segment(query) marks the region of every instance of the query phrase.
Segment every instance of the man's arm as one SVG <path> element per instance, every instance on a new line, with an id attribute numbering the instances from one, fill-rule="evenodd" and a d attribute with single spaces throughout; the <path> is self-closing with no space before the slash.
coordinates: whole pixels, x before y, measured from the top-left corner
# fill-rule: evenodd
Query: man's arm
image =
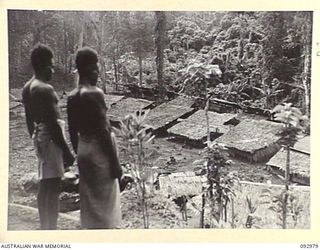
<path id="1" fill-rule="evenodd" d="M 79 110 L 77 110 L 76 101 L 76 97 L 74 94 L 73 96 L 69 96 L 67 102 L 67 112 L 68 122 L 69 132 L 70 138 L 74 152 L 77 154 L 78 136 L 78 123 L 77 118 Z"/>
<path id="2" fill-rule="evenodd" d="M 122 167 L 121 167 L 117 150 L 117 147 L 114 135 L 112 135 L 111 131 L 111 127 L 107 119 L 106 114 L 107 109 L 106 106 L 104 99 L 103 92 L 101 91 L 97 91 L 94 95 L 95 99 L 97 102 L 99 106 L 99 113 L 100 111 L 99 117 L 101 117 L 101 123 L 104 127 L 102 131 L 100 139 L 100 143 L 104 151 L 108 154 L 110 158 L 111 170 L 111 174 L 113 178 L 117 178 L 120 180 L 121 177 L 123 173 Z"/>
<path id="3" fill-rule="evenodd" d="M 52 139 L 63 151 L 63 156 L 65 165 L 70 166 L 74 163 L 74 158 L 67 144 L 63 135 L 62 130 L 57 120 L 58 119 L 58 115 L 57 98 L 53 89 L 54 88 L 47 88 L 44 95 L 46 106 L 47 114 L 45 119 L 48 125 L 48 128 L 52 137 Z"/>
<path id="4" fill-rule="evenodd" d="M 26 120 L 28 130 L 30 137 L 32 137 L 34 130 L 35 126 L 34 128 L 34 122 L 32 114 L 28 105 L 25 105 L 24 108 L 25 108 Z"/>
<path id="5" fill-rule="evenodd" d="M 34 130 L 34 122 L 32 114 L 30 108 L 29 97 L 30 87 L 29 89 L 30 84 L 28 84 L 23 88 L 22 95 L 22 101 L 24 106 L 26 118 L 26 122 L 28 130 L 30 137 L 32 137 Z"/>

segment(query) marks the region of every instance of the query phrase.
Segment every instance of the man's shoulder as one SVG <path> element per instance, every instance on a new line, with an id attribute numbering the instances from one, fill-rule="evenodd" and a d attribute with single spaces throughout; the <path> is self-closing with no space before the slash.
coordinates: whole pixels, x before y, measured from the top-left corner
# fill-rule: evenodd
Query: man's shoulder
<path id="1" fill-rule="evenodd" d="M 45 98 L 49 101 L 50 100 L 55 100 L 55 102 L 58 98 L 56 93 L 53 87 L 49 84 L 43 82 L 39 80 L 35 79 L 36 80 L 33 80 L 32 84 L 30 87 L 30 95 L 37 98 Z"/>
<path id="2" fill-rule="evenodd" d="M 96 87 L 92 86 L 94 87 L 84 88 L 81 90 L 81 96 L 91 96 L 89 97 L 94 96 L 92 97 L 99 96 L 103 96 L 103 92 L 100 88 Z"/>
<path id="3" fill-rule="evenodd" d="M 26 83 L 25 87 L 29 86 L 32 90 L 33 89 L 46 92 L 54 92 L 54 87 L 49 84 L 37 79 L 34 78 L 32 79 L 28 82 Z"/>
<path id="4" fill-rule="evenodd" d="M 76 96 L 79 92 L 79 88 L 77 88 L 73 89 L 68 95 L 68 98 L 72 98 Z"/>

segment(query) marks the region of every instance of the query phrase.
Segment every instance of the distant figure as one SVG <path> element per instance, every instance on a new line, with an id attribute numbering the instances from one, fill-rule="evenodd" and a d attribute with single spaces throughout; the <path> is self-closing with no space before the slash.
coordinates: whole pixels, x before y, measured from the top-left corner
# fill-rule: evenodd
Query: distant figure
<path id="1" fill-rule="evenodd" d="M 107 108 L 104 99 L 104 95 L 102 90 L 96 86 L 99 74 L 97 53 L 92 49 L 87 47 L 79 50 L 76 55 L 76 65 L 79 75 L 79 86 L 69 94 L 67 106 L 69 129 L 70 136 L 74 150 L 77 154 L 77 158 L 80 178 L 80 205 L 81 227 L 85 229 L 119 228 L 121 220 L 119 181 L 122 175 L 122 169 L 119 162 L 114 134 L 111 131 L 111 126 L 106 116 Z"/>
<path id="2" fill-rule="evenodd" d="M 53 66 L 52 62 L 53 54 L 50 48 L 39 43 L 33 50 L 31 54 L 31 63 L 34 70 L 34 76 L 25 84 L 22 94 L 23 102 L 25 109 L 28 131 L 34 142 L 34 145 L 38 159 L 39 165 L 38 169 L 40 182 L 37 200 L 38 205 L 41 229 L 45 230 L 49 229 L 54 230 L 57 226 L 57 222 L 59 207 L 59 198 L 61 182 L 61 178 L 65 171 L 64 167 L 70 166 L 74 163 L 74 158 L 68 147 L 63 134 L 63 130 L 64 123 L 60 118 L 58 107 L 58 97 L 52 86 L 47 82 L 51 79 L 53 71 Z"/>

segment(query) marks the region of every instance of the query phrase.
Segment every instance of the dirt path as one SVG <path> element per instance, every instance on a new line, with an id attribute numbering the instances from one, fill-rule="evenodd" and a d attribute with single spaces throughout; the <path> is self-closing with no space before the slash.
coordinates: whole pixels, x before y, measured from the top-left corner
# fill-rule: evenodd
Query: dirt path
<path id="1" fill-rule="evenodd" d="M 10 203 L 8 209 L 8 230 L 39 230 L 39 223 L 38 210 L 32 207 Z M 60 213 L 58 219 L 58 230 L 69 230 L 80 229 L 80 222 L 79 217 L 71 216 L 66 214 Z"/>

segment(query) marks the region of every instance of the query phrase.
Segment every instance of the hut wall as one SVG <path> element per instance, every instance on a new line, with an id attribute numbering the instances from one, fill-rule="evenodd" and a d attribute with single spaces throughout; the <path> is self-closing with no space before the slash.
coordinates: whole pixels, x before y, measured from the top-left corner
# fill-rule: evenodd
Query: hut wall
<path id="1" fill-rule="evenodd" d="M 293 173 L 291 173 L 290 176 L 290 181 L 296 183 L 300 184 L 301 185 L 309 186 L 310 184 L 310 178 L 306 176 L 303 176 L 299 174 Z M 268 171 L 276 175 L 279 175 L 283 177 L 284 179 L 285 174 L 283 170 L 276 166 L 268 166 Z"/>
<path id="2" fill-rule="evenodd" d="M 254 153 L 250 152 L 242 151 L 238 149 L 229 147 L 229 152 L 232 157 L 239 158 L 246 161 L 254 163 L 257 163 L 266 162 L 280 150 L 281 146 L 277 143 L 273 143 L 266 147 L 255 151 Z"/>

